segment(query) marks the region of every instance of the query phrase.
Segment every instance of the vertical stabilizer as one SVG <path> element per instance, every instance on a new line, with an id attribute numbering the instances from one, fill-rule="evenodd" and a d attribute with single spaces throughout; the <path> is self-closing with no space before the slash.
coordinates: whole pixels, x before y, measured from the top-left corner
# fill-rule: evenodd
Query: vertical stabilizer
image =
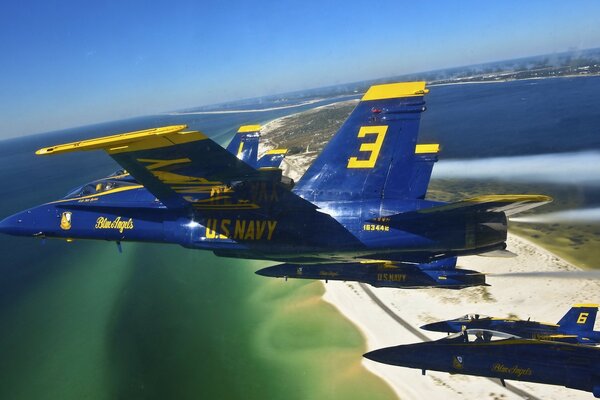
<path id="1" fill-rule="evenodd" d="M 560 332 L 564 333 L 577 332 L 586 332 L 593 331 L 594 326 L 598 309 L 598 304 L 577 304 L 572 307 L 563 317 L 558 323 Z"/>
<path id="2" fill-rule="evenodd" d="M 261 125 L 244 125 L 239 128 L 237 133 L 232 139 L 226 149 L 231 153 L 237 156 L 237 158 L 256 168 L 257 163 L 258 146 L 259 142 Z"/>
<path id="3" fill-rule="evenodd" d="M 424 96 L 428 91 L 425 87 L 425 82 L 407 82 L 373 86 L 368 90 L 352 113 L 295 187 L 294 192 L 310 201 L 394 199 L 412 199 L 424 197 L 439 146 L 435 145 L 417 145 L 417 138 L 421 113 L 425 110 Z"/>

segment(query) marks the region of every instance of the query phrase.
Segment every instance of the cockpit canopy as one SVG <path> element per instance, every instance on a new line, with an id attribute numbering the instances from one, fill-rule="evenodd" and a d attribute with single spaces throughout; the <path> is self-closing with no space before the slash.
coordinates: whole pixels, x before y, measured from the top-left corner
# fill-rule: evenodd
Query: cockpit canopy
<path id="1" fill-rule="evenodd" d="M 481 329 L 470 329 L 455 333 L 444 338 L 439 341 L 449 341 L 466 342 L 464 343 L 472 342 L 476 343 L 485 342 L 489 342 L 508 339 L 515 338 L 519 338 L 519 336 L 503 332 L 491 330 Z"/>
<path id="2" fill-rule="evenodd" d="M 136 182 L 108 179 L 92 182 L 74 189 L 68 192 L 65 198 L 75 198 L 92 195 L 98 194 L 119 188 L 123 187 L 136 185 Z"/>
<path id="3" fill-rule="evenodd" d="M 491 319 L 491 317 L 489 316 L 484 315 L 480 314 L 467 314 L 463 316 L 456 319 L 459 321 L 469 321 L 487 319 Z"/>

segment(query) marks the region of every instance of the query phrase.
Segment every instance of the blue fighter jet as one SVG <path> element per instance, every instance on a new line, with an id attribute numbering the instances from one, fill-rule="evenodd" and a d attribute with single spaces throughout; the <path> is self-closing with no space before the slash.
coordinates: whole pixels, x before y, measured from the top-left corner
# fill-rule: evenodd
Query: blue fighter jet
<path id="1" fill-rule="evenodd" d="M 466 329 L 472 331 L 481 330 L 483 335 L 488 331 L 497 331 L 523 338 L 550 340 L 563 342 L 596 345 L 600 342 L 600 331 L 593 331 L 598 309 L 598 304 L 576 304 L 555 324 L 512 318 L 496 318 L 475 314 L 469 314 L 456 319 L 432 323 L 422 326 L 421 329 L 440 332 L 455 333 Z"/>
<path id="2" fill-rule="evenodd" d="M 188 130 L 184 125 L 155 128 L 42 148 L 35 153 L 43 156 L 78 151 L 103 150 L 124 169 L 70 191 L 65 197 L 23 211 L 0 221 L 0 232 L 37 238 L 94 239 L 120 242 L 133 241 L 178 244 L 187 248 L 209 250 L 219 256 L 280 261 L 284 264 L 258 271 L 263 275 L 365 281 L 377 286 L 458 288 L 485 284 L 484 274 L 456 268 L 456 256 L 500 252 L 506 248 L 507 216 L 548 203 L 552 199 L 543 195 L 486 195 L 452 203 L 444 203 L 425 199 L 433 165 L 437 160 L 439 144 L 417 144 L 419 120 L 425 107 L 425 81 L 372 86 L 337 133 L 296 185 L 277 168 L 253 166 L 256 152 L 243 153 L 246 142 L 241 137 L 234 155 L 200 132 Z"/>
<path id="3" fill-rule="evenodd" d="M 600 364 L 600 348 L 596 347 L 542 340 L 515 338 L 492 331 L 483 339 L 467 330 L 436 341 L 402 345 L 379 349 L 366 353 L 364 357 L 377 362 L 421 370 L 423 375 L 429 370 L 458 374 L 497 378 L 504 384 L 504 380 L 513 380 L 558 385 L 569 388 L 592 392 L 596 398 L 600 398 L 600 376 L 597 371 Z"/>

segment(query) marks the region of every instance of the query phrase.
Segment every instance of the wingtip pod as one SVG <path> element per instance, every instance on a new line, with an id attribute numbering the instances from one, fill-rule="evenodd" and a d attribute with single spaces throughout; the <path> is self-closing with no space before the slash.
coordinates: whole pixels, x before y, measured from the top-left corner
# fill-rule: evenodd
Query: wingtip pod
<path id="1" fill-rule="evenodd" d="M 361 100 L 362 101 L 376 100 L 422 96 L 428 93 L 430 89 L 426 89 L 426 81 L 418 81 L 416 82 L 405 82 L 375 85 L 371 86 L 364 95 Z"/>
<path id="2" fill-rule="evenodd" d="M 124 133 L 79 141 L 42 148 L 35 152 L 36 155 L 46 155 L 69 152 L 91 150 L 99 149 L 114 150 L 121 148 L 127 148 L 129 144 L 154 138 L 165 137 L 171 137 L 167 135 L 182 135 L 193 132 L 184 132 L 188 125 L 172 125 Z M 200 136 L 204 137 L 202 134 L 195 132 Z"/>

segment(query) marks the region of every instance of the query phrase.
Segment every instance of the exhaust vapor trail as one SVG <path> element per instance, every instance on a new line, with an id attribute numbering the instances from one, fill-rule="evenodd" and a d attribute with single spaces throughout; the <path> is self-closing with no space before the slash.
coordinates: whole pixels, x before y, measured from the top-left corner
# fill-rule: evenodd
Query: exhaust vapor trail
<path id="1" fill-rule="evenodd" d="M 505 278 L 548 278 L 571 279 L 600 279 L 600 271 L 539 271 L 537 272 L 524 272 L 504 273 L 500 273 L 496 274 L 494 273 L 486 274 L 487 276 Z"/>
<path id="2" fill-rule="evenodd" d="M 498 180 L 516 182 L 540 182 L 545 183 L 568 184 L 600 185 L 600 151 L 586 151 L 582 152 L 560 153 L 522 156 L 456 160 L 441 160 L 434 169 L 432 177 L 440 179 L 448 178 L 463 179 Z"/>
<path id="3" fill-rule="evenodd" d="M 600 222 L 600 207 L 596 208 L 575 209 L 535 215 L 510 218 L 510 221 L 525 223 L 564 223 L 581 224 L 596 223 Z"/>

